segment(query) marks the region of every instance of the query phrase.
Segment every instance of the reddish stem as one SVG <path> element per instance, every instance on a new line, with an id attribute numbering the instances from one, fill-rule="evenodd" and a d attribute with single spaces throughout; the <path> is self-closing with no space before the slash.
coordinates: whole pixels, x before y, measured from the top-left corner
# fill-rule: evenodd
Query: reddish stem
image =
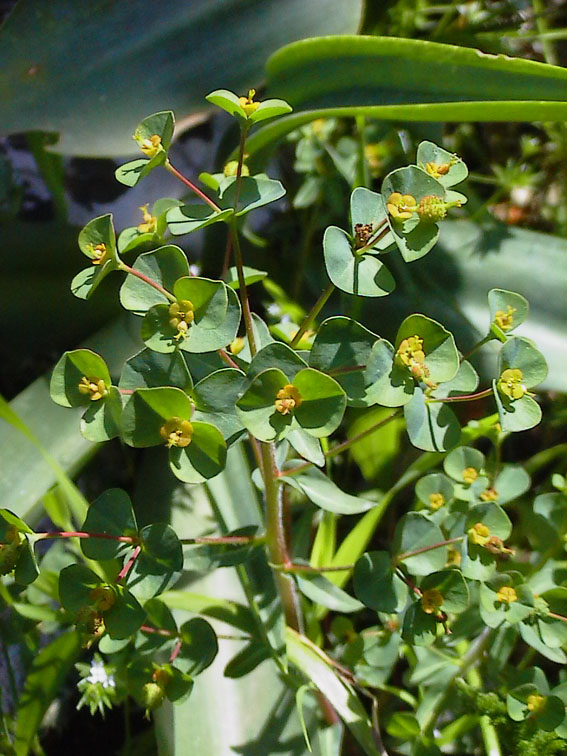
<path id="1" fill-rule="evenodd" d="M 141 549 L 141 545 L 137 545 L 133 551 L 130 557 L 116 578 L 116 582 L 119 582 L 125 578 L 128 574 L 134 564 L 140 553 Z"/>
<path id="2" fill-rule="evenodd" d="M 219 348 L 218 353 L 221 358 L 229 367 L 234 368 L 240 370 L 240 368 L 238 365 L 230 356 L 225 350 Z"/>
<path id="3" fill-rule="evenodd" d="M 490 396 L 493 392 L 492 388 L 490 388 L 474 394 L 473 394 L 442 398 L 436 398 L 432 397 L 427 399 L 428 403 L 434 402 L 439 403 L 444 403 L 461 402 L 472 401 Z"/>
<path id="4" fill-rule="evenodd" d="M 121 261 L 119 268 L 125 272 L 143 281 L 158 291 L 170 301 L 175 303 L 176 299 L 175 296 L 155 281 L 141 272 L 122 262 Z"/>
<path id="5" fill-rule="evenodd" d="M 217 212 L 221 212 L 222 210 L 218 205 L 201 190 L 196 185 L 177 170 L 168 160 L 165 165 L 168 170 L 193 191 L 198 196 L 210 206 L 214 210 Z"/>
<path id="6" fill-rule="evenodd" d="M 169 660 L 170 663 L 173 663 L 177 657 L 180 651 L 182 644 L 182 640 L 180 637 L 175 644 L 175 645 L 171 653 Z"/>
<path id="7" fill-rule="evenodd" d="M 176 632 L 161 628 L 155 628 L 150 626 L 142 625 L 140 628 L 141 631 L 151 634 L 155 634 L 160 635 L 166 637 L 178 637 Z"/>
<path id="8" fill-rule="evenodd" d="M 281 566 L 282 567 L 277 566 L 276 569 L 280 569 L 280 571 L 288 573 L 302 573 L 300 572 L 315 573 L 333 572 L 352 571 L 354 568 L 354 564 L 322 567 L 314 567 L 311 565 L 300 565 L 291 563 L 293 564 Z"/>
<path id="9" fill-rule="evenodd" d="M 93 533 L 81 531 L 55 531 L 51 532 L 37 533 L 35 535 L 37 540 L 56 538 L 68 538 L 72 537 L 83 538 L 97 538 L 111 540 L 131 544 L 137 543 L 138 538 L 131 536 L 119 536 L 103 533 Z"/>
<path id="10" fill-rule="evenodd" d="M 411 557 L 455 543 L 462 541 L 464 539 L 464 535 L 450 539 L 446 540 L 427 546 L 422 547 L 418 549 L 404 553 L 396 557 L 396 562 L 401 562 Z"/>
<path id="11" fill-rule="evenodd" d="M 224 544 L 249 544 L 263 542 L 265 538 L 254 536 L 232 536 L 212 537 L 204 536 L 202 537 L 180 539 L 181 543 L 186 545 L 201 544 L 221 545 Z"/>

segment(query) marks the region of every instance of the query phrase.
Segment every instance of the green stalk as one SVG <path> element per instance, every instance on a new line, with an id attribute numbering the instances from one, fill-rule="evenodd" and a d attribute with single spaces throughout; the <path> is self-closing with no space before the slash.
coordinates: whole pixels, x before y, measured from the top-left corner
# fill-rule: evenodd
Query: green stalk
<path id="1" fill-rule="evenodd" d="M 496 729 L 487 715 L 480 716 L 479 724 L 486 754 L 486 756 L 502 756 L 502 753 Z M 482 689 L 482 679 L 477 668 L 473 667 L 468 670 L 466 676 L 467 682 L 476 690 Z"/>
<path id="2" fill-rule="evenodd" d="M 266 542 L 269 554 L 270 562 L 275 565 L 281 565 L 286 568 L 291 567 L 291 561 L 287 547 L 286 538 L 282 514 L 282 487 L 278 482 L 278 470 L 275 457 L 275 445 L 271 443 L 261 443 L 260 447 L 262 459 L 264 476 L 266 515 Z M 292 579 L 278 570 L 274 570 L 274 576 L 282 604 L 287 625 L 298 632 L 303 633 L 303 624 L 295 584 Z"/>
<path id="3" fill-rule="evenodd" d="M 335 286 L 332 282 L 322 293 L 310 312 L 305 318 L 299 329 L 290 343 L 291 348 L 295 348 L 313 321 L 317 316 L 335 289 Z"/>

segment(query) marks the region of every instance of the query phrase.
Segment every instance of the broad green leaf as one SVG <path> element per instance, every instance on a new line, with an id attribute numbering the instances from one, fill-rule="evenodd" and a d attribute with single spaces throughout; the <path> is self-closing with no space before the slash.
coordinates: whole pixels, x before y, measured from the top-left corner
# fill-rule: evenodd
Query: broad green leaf
<path id="1" fill-rule="evenodd" d="M 380 752 L 377 746 L 368 716 L 354 690 L 339 678 L 324 653 L 311 644 L 308 640 L 291 629 L 287 627 L 286 634 L 287 653 L 290 662 L 296 666 L 308 680 L 312 681 L 321 692 L 325 695 L 358 742 L 367 756 L 379 756 Z"/>
<path id="2" fill-rule="evenodd" d="M 240 183 L 240 190 L 238 196 L 238 206 L 236 216 L 242 216 L 257 208 L 273 202 L 279 199 L 285 195 L 285 190 L 283 186 L 280 182 L 261 175 L 253 176 L 248 176 L 242 177 Z M 236 198 L 236 181 L 234 181 L 219 195 L 219 203 L 222 209 L 233 209 Z"/>
<path id="3" fill-rule="evenodd" d="M 172 587 L 180 577 L 183 566 L 183 555 L 181 543 L 172 528 L 167 523 L 155 523 L 140 530 L 141 550 L 128 575 L 127 586 L 130 592 L 138 599 L 143 602 L 160 594 Z"/>
<path id="4" fill-rule="evenodd" d="M 239 97 L 235 93 L 225 89 L 219 89 L 208 94 L 205 99 L 214 105 L 226 111 L 232 116 L 237 116 L 244 121 L 247 117 L 245 112 L 239 102 Z"/>
<path id="5" fill-rule="evenodd" d="M 461 158 L 448 152 L 441 147 L 429 141 L 423 141 L 418 145 L 416 160 L 418 167 L 425 171 L 445 187 L 450 187 L 463 181 L 468 175 L 468 171 L 467 167 Z"/>
<path id="6" fill-rule="evenodd" d="M 212 209 L 207 205 L 190 204 L 173 208 L 167 212 L 167 221 L 170 232 L 174 235 L 184 235 L 218 222 L 227 220 L 232 214 L 230 209 L 220 211 Z"/>
<path id="7" fill-rule="evenodd" d="M 298 454 L 307 460 L 320 467 L 324 466 L 325 462 L 325 457 L 322 450 L 320 441 L 316 438 L 305 431 L 301 428 L 297 428 L 289 433 L 286 438 Z"/>
<path id="8" fill-rule="evenodd" d="M 137 525 L 130 498 L 126 492 L 120 489 L 114 488 L 105 491 L 89 506 L 82 530 L 91 533 L 113 536 L 137 536 Z M 115 558 L 129 545 L 107 538 L 98 538 L 94 537 L 80 539 L 81 549 L 86 558 L 101 561 Z"/>
<path id="9" fill-rule="evenodd" d="M 298 390 L 302 400 L 294 412 L 298 423 L 306 432 L 318 438 L 328 436 L 336 430 L 342 420 L 346 405 L 346 395 L 339 383 L 326 374 L 311 368 L 305 368 L 298 373 L 293 380 L 293 384 Z"/>
<path id="10" fill-rule="evenodd" d="M 528 316 L 529 310 L 529 303 L 523 296 L 514 292 L 501 289 L 491 289 L 488 295 L 488 300 L 491 323 L 491 330 L 498 338 L 505 339 L 506 335 L 524 322 Z"/>
<path id="11" fill-rule="evenodd" d="M 450 479 L 441 473 L 432 473 L 420 479 L 417 483 L 415 489 L 416 494 L 421 502 L 434 511 L 445 505 L 451 504 L 454 498 L 454 486 Z"/>
<path id="12" fill-rule="evenodd" d="M 209 623 L 201 618 L 194 618 L 184 623 L 180 628 L 180 636 L 182 643 L 178 659 L 183 661 L 184 671 L 193 676 L 200 673 L 212 663 L 218 652 L 218 643 L 215 632 Z"/>
<path id="13" fill-rule="evenodd" d="M 245 374 L 233 368 L 226 368 L 212 373 L 197 383 L 193 390 L 192 395 L 195 405 L 195 419 L 208 422 L 216 426 L 227 440 L 242 430 L 242 425 L 236 413 L 235 403 L 242 389 Z"/>
<path id="14" fill-rule="evenodd" d="M 247 286 L 251 285 L 262 280 L 267 277 L 268 273 L 266 271 L 260 270 L 246 266 L 243 266 L 244 279 Z M 236 290 L 239 290 L 239 282 L 236 267 L 230 267 L 227 273 L 226 280 L 227 285 Z"/>
<path id="15" fill-rule="evenodd" d="M 545 359 L 530 340 L 524 338 L 512 337 L 503 346 L 499 355 L 499 373 L 510 368 L 516 368 L 522 370 L 523 381 L 527 388 L 532 388 L 545 380 L 548 370 Z"/>
<path id="16" fill-rule="evenodd" d="M 344 317 L 332 317 L 324 321 L 319 328 L 309 355 L 309 362 L 310 366 L 332 375 L 336 371 L 335 379 L 340 384 L 347 395 L 348 404 L 352 406 L 367 406 L 364 370 L 369 361 L 372 347 L 379 337 L 354 320 Z M 353 372 L 347 372 L 351 367 Z"/>
<path id="17" fill-rule="evenodd" d="M 290 382 L 292 381 L 300 370 L 308 366 L 305 360 L 287 345 L 280 342 L 273 342 L 261 348 L 251 360 L 247 373 L 247 377 L 250 381 L 266 369 L 275 368 L 283 372 Z"/>
<path id="18" fill-rule="evenodd" d="M 358 611 L 363 608 L 363 604 L 329 581 L 322 574 L 306 572 L 295 576 L 300 591 L 315 603 L 337 612 L 348 613 Z"/>
<path id="19" fill-rule="evenodd" d="M 422 315 L 414 314 L 406 318 L 402 323 L 397 334 L 395 344 L 396 351 L 400 346 L 402 341 L 417 336 L 423 341 L 423 351 L 425 355 L 425 364 L 429 371 L 428 378 L 435 383 L 439 383 L 452 380 L 457 374 L 459 367 L 459 357 L 452 334 L 439 323 Z"/>
<path id="20" fill-rule="evenodd" d="M 443 570 L 447 560 L 447 545 L 436 546 L 443 543 L 445 539 L 440 528 L 425 516 L 414 512 L 410 512 L 402 517 L 398 522 L 393 539 L 392 550 L 398 561 L 413 575 L 427 575 L 432 572 Z M 428 547 L 435 547 L 413 556 L 404 556 L 422 549 L 428 549 Z"/>
<path id="21" fill-rule="evenodd" d="M 380 339 L 372 348 L 364 375 L 364 381 L 368 385 L 366 390 L 368 401 L 388 407 L 399 407 L 410 401 L 415 389 L 415 382 L 409 371 L 395 362 L 395 349 L 387 340 Z"/>
<path id="22" fill-rule="evenodd" d="M 236 412 L 244 426 L 258 439 L 264 441 L 273 441 L 276 437 L 283 438 L 291 429 L 299 427 L 293 413 L 284 415 L 276 410 L 275 405 L 277 393 L 289 382 L 286 376 L 280 369 L 266 369 L 257 375 L 236 404 Z"/>
<path id="23" fill-rule="evenodd" d="M 438 629 L 438 624 L 434 616 L 423 611 L 420 602 L 415 602 L 408 607 L 404 616 L 402 631 L 402 636 L 404 640 L 412 645 L 423 646 L 431 645 L 436 640 Z"/>
<path id="24" fill-rule="evenodd" d="M 227 664 L 224 669 L 224 677 L 236 679 L 245 676 L 252 672 L 260 664 L 270 657 L 270 650 L 268 645 L 253 641 L 242 648 Z"/>
<path id="25" fill-rule="evenodd" d="M 367 297 L 381 297 L 389 294 L 395 289 L 395 282 L 392 276 L 384 264 L 374 257 L 366 254 L 358 255 L 353 252 L 351 240 L 344 230 L 334 226 L 330 226 L 326 229 L 323 240 L 323 247 L 326 270 L 333 284 L 346 293 Z"/>
<path id="26" fill-rule="evenodd" d="M 119 390 L 116 386 L 111 386 L 108 391 L 107 395 L 97 402 L 92 402 L 87 408 L 81 420 L 80 425 L 81 432 L 88 440 L 96 443 L 100 443 L 117 437 L 120 433 L 122 406 L 122 398 Z"/>
<path id="27" fill-rule="evenodd" d="M 186 256 L 179 247 L 172 245 L 167 245 L 150 252 L 145 253 L 139 256 L 132 267 L 141 274 L 154 281 L 167 291 L 172 292 L 175 282 L 180 278 L 189 274 L 189 268 Z M 151 285 L 131 274 L 126 277 L 120 291 L 120 301 L 123 307 L 139 315 L 143 315 L 154 305 L 158 304 L 169 303 L 167 297 Z"/>
<path id="28" fill-rule="evenodd" d="M 187 393 L 193 388 L 193 383 L 183 355 L 180 351 L 169 354 L 162 354 L 145 348 L 126 361 L 122 369 L 119 384 L 119 389 L 134 390 L 140 388 L 158 388 L 164 386 L 176 387 Z"/>
<path id="29" fill-rule="evenodd" d="M 269 99 L 260 102 L 260 106 L 249 116 L 249 120 L 253 123 L 257 123 L 270 118 L 287 114 L 291 112 L 292 110 L 291 106 L 283 100 L 279 99 Z"/>
<path id="30" fill-rule="evenodd" d="M 355 594 L 366 606 L 377 611 L 392 613 L 402 612 L 407 602 L 408 592 L 407 586 L 396 573 L 390 556 L 387 552 L 379 551 L 373 551 L 364 554 L 355 564 L 353 576 Z"/>
<path id="31" fill-rule="evenodd" d="M 102 391 L 109 390 L 111 383 L 111 379 L 106 363 L 98 354 L 86 349 L 78 349 L 63 354 L 56 365 L 51 376 L 50 391 L 52 400 L 65 407 L 86 407 L 93 403 L 101 403 L 102 399 L 92 400 L 88 390 L 81 390 L 80 385 L 84 378 L 94 382 L 103 381 Z"/>
<path id="32" fill-rule="evenodd" d="M 375 506 L 375 502 L 345 493 L 324 474 L 316 469 L 310 469 L 298 475 L 283 477 L 283 482 L 297 486 L 315 505 L 327 511 L 342 514 L 356 514 L 367 511 Z"/>
<path id="33" fill-rule="evenodd" d="M 527 395 L 513 401 L 502 394 L 498 387 L 496 379 L 493 383 L 493 392 L 497 407 L 502 431 L 507 432 L 517 432 L 529 429 L 535 426 L 541 421 L 542 415 L 542 411 L 540 407 L 534 399 Z"/>
<path id="34" fill-rule="evenodd" d="M 408 435 L 412 444 L 418 448 L 426 451 L 437 452 L 447 451 L 458 445 L 461 435 L 461 429 L 458 421 L 452 409 L 446 404 L 438 403 L 426 400 L 424 393 L 420 387 L 416 387 L 412 400 L 404 406 L 404 414 Z"/>
<path id="35" fill-rule="evenodd" d="M 386 220 L 386 212 L 382 196 L 364 187 L 357 187 L 352 191 L 350 202 L 350 207 L 351 223 L 354 235 L 356 231 L 355 227 L 359 224 L 366 226 L 371 226 L 370 235 L 370 240 L 376 235 L 381 228 L 387 229 Z M 369 252 L 376 252 L 385 249 L 393 243 L 392 235 L 389 233 L 374 244 Z"/>
<path id="36" fill-rule="evenodd" d="M 185 447 L 171 447 L 170 452 L 170 466 L 174 474 L 182 481 L 193 484 L 202 483 L 214 477 L 221 472 L 225 465 L 227 452 L 226 445 L 220 430 L 213 425 L 205 422 L 193 421 L 193 432 L 191 443 Z"/>
<path id="37" fill-rule="evenodd" d="M 95 218 L 88 222 L 81 231 L 78 238 L 79 247 L 91 264 L 90 268 L 85 269 L 75 276 L 71 283 L 71 292 L 80 299 L 88 299 L 101 282 L 109 273 L 118 268 L 120 262 L 116 250 L 116 239 L 111 213 Z"/>
<path id="38" fill-rule="evenodd" d="M 420 588 L 422 592 L 430 590 L 438 590 L 442 597 L 443 601 L 439 608 L 444 611 L 450 613 L 458 613 L 462 612 L 467 608 L 469 601 L 469 592 L 466 582 L 460 572 L 455 569 L 435 572 L 424 577 L 420 584 Z"/>
<path id="39" fill-rule="evenodd" d="M 166 439 L 161 435 L 160 430 L 166 421 L 175 417 L 188 421 L 192 413 L 192 405 L 187 395 L 178 388 L 170 387 L 138 389 L 130 396 L 124 408 L 122 424 L 122 435 L 127 444 L 137 447 L 146 447 L 165 443 Z"/>

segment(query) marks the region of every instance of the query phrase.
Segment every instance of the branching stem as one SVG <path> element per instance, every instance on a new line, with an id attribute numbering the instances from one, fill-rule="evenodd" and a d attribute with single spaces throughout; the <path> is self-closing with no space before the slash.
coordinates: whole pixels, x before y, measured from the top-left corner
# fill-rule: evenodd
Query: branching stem
<path id="1" fill-rule="evenodd" d="M 219 206 L 200 189 L 190 180 L 182 174 L 171 164 L 169 160 L 166 160 L 165 165 L 166 168 L 189 188 L 199 197 L 208 204 L 211 208 L 217 212 L 221 212 L 222 210 Z"/>

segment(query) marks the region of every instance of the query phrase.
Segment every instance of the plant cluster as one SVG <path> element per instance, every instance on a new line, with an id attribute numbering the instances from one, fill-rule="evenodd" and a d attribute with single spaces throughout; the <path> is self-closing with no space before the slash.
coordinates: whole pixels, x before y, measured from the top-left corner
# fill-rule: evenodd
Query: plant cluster
<path id="1" fill-rule="evenodd" d="M 247 137 L 253 125 L 292 110 L 283 100 L 256 101 L 253 89 L 244 98 L 220 89 L 206 98 L 238 120 L 241 136 L 239 150 L 220 173 L 200 175 L 203 190 L 177 171 L 168 158 L 175 120 L 169 111 L 144 118 L 133 136 L 144 156 L 117 169 L 117 179 L 130 187 L 162 165 L 183 181 L 201 201 L 187 204 L 166 197 L 142 208 L 143 222 L 116 235 L 111 214 L 92 219 L 81 231 L 78 244 L 89 264 L 71 282 L 74 295 L 89 298 L 109 273 L 127 273 L 120 290 L 121 306 L 141 319 L 142 350 L 127 359 L 116 383 L 102 357 L 86 348 L 64 353 L 52 373 L 51 396 L 59 405 L 82 409 L 81 432 L 94 443 L 118 437 L 131 447 L 166 446 L 172 473 L 186 484 L 204 484 L 224 471 L 229 447 L 246 440 L 257 466 L 251 477 L 265 497 L 264 525 L 217 535 L 178 534 L 163 521 L 139 528 L 127 493 L 113 488 L 95 499 L 78 531 L 35 532 L 8 509 L 0 510 L 0 571 L 21 586 L 31 585 L 39 573 L 33 545 L 45 539 L 79 538 L 83 561 L 64 567 L 52 596 L 59 599 L 58 622 L 74 625 L 84 646 L 98 648 L 93 664 L 81 666 L 82 704 L 100 712 L 132 695 L 148 713 L 166 701 L 177 702 L 190 695 L 195 677 L 212 663 L 218 651 L 218 632 L 200 616 L 179 625 L 161 596 L 175 585 L 184 570 L 245 566 L 252 555 L 265 551 L 279 595 L 276 617 L 269 626 L 253 602 L 232 624 L 249 645 L 229 663 L 226 674 L 238 676 L 270 657 L 297 694 L 299 710 L 305 692 L 315 686 L 337 711 L 367 754 L 384 753 L 376 711 L 378 697 L 399 699 L 407 710 L 386 704 L 385 728 L 401 753 L 434 754 L 451 739 L 472 747 L 472 729 L 479 724 L 486 747 L 499 754 L 498 731 L 511 730 L 526 755 L 535 743 L 567 744 L 567 683 L 538 667 L 512 664 L 521 642 L 552 665 L 567 662 L 567 589 L 549 566 L 567 531 L 566 481 L 554 478 L 555 490 L 535 498 L 529 553 L 515 544 L 507 506 L 530 489 L 530 476 L 522 467 L 501 461 L 501 448 L 507 434 L 533 428 L 542 415 L 532 390 L 546 378 L 547 364 L 533 342 L 515 333 L 528 315 L 528 301 L 515 292 L 492 288 L 487 299 L 487 333 L 468 355 L 462 355 L 449 329 L 421 313 L 404 318 L 392 343 L 351 317 L 335 316 L 316 322 L 335 289 L 354 297 L 386 297 L 397 285 L 386 258 L 395 249 L 408 264 L 430 253 L 439 237 L 439 224 L 467 198 L 454 188 L 468 176 L 463 160 L 428 140 L 419 144 L 415 164 L 393 170 L 384 177 L 380 193 L 359 185 L 351 194 L 348 226 L 328 226 L 323 237 L 323 259 L 330 283 L 301 323 L 282 322 L 272 329 L 251 310 L 247 290 L 267 274 L 244 265 L 239 234 L 247 214 L 286 195 L 282 184 L 263 173 L 252 175 L 245 161 Z M 424 452 L 380 502 L 346 493 L 333 482 L 328 462 L 363 438 L 402 417 L 411 445 Z M 184 251 L 171 240 L 217 223 L 227 224 L 229 240 L 224 274 L 217 280 L 194 275 Z M 398 520 L 390 549 L 365 551 L 384 511 L 398 489 L 415 484 L 415 507 Z M 314 504 L 304 511 L 315 538 L 303 557 L 290 544 L 283 517 L 290 499 Z M 328 439 L 340 429 L 347 408 L 376 408 L 392 409 L 364 431 L 337 444 Z M 479 390 L 479 376 L 467 357 L 490 342 L 501 344 L 492 383 Z M 463 426 L 453 406 L 493 396 L 494 414 Z M 350 515 L 363 515 L 336 549 L 338 519 Z M 402 657 L 412 666 L 405 683 L 416 695 L 398 684 Z M 362 630 L 347 614 L 373 618 Z M 490 661 L 487 682 L 480 677 L 479 662 Z M 346 700 L 324 679 L 330 673 Z M 370 699 L 371 717 L 357 695 Z M 486 454 L 473 445 L 482 437 Z M 458 689 L 460 705 L 448 700 Z"/>

